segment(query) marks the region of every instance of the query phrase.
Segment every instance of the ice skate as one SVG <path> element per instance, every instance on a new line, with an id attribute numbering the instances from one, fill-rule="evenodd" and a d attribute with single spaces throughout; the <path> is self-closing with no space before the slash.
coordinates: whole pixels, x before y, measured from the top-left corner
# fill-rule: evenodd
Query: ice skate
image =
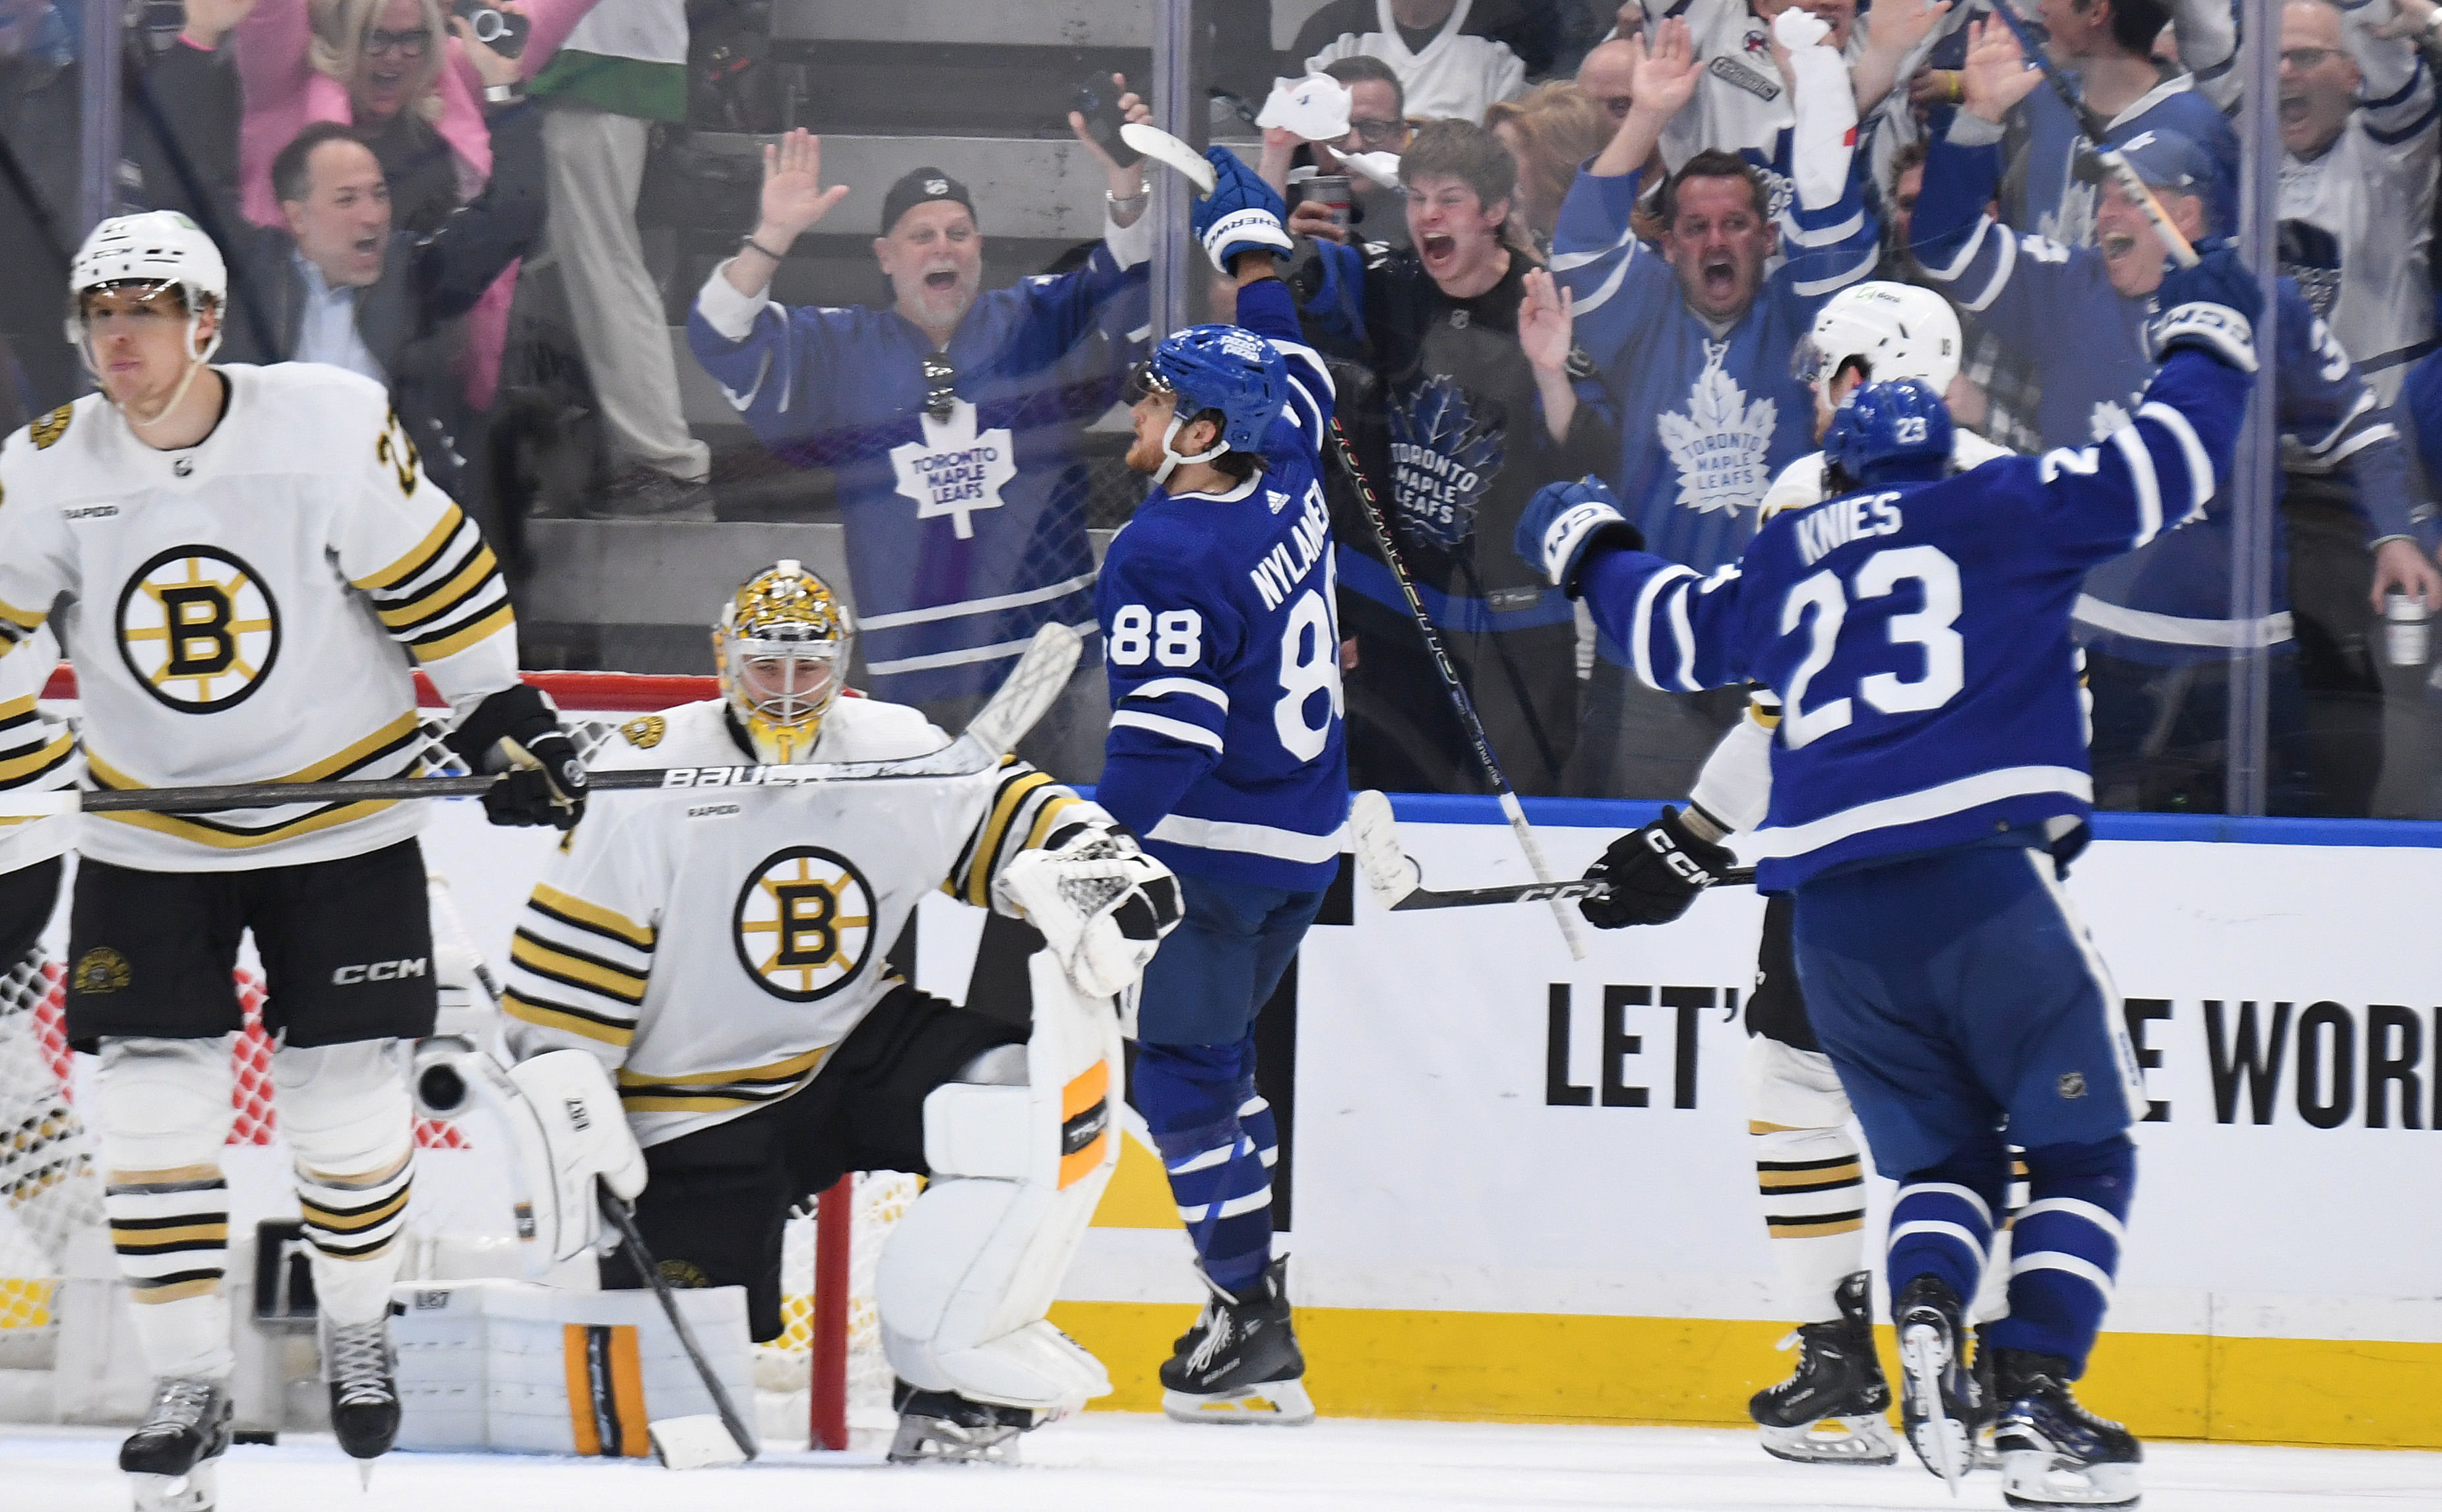
<path id="1" fill-rule="evenodd" d="M 1314 1420 L 1314 1408 L 1301 1381 L 1306 1366 L 1295 1339 L 1285 1284 L 1285 1259 L 1274 1260 L 1246 1294 L 1230 1295 L 1206 1278 L 1213 1295 L 1196 1327 L 1179 1340 L 1178 1353 L 1160 1367 L 1164 1412 L 1175 1421 L 1204 1423 L 1264 1423 L 1299 1427 Z"/>
<path id="2" fill-rule="evenodd" d="M 902 1380 L 896 1383 L 893 1402 L 901 1417 L 887 1458 L 895 1464 L 958 1463 L 1016 1464 L 1019 1436 L 1049 1419 L 1048 1414 L 1031 1410 L 980 1402 L 948 1391 L 918 1390 Z"/>
<path id="3" fill-rule="evenodd" d="M 2099 1418 L 2080 1406 L 2071 1394 L 2066 1359 L 2005 1348 L 1996 1352 L 1995 1384 L 1997 1394 L 1995 1447 L 2000 1457 L 2007 1504 L 2019 1508 L 2134 1508 L 2140 1502 L 2139 1466 L 2142 1459 L 2141 1443 L 2118 1423 Z"/>
<path id="4" fill-rule="evenodd" d="M 1903 1423 L 1912 1448 L 1928 1469 L 1953 1486 L 1973 1467 L 1977 1412 L 1975 1383 L 1966 1367 L 1964 1342 L 1966 1336 L 1962 1304 L 1947 1284 L 1931 1275 L 1919 1275 L 1904 1286 L 1893 1303 L 1902 1366 Z"/>
<path id="5" fill-rule="evenodd" d="M 323 1319 L 320 1339 L 324 1377 L 330 1392 L 332 1428 L 344 1452 L 356 1459 L 367 1462 L 390 1451 L 401 1419 L 395 1378 L 395 1360 L 386 1314 L 369 1323 L 341 1325 Z M 368 1466 L 359 1472 L 370 1476 Z"/>
<path id="6" fill-rule="evenodd" d="M 1872 1338 L 1870 1277 L 1861 1270 L 1843 1280 L 1835 1295 L 1841 1316 L 1834 1321 L 1800 1325 L 1781 1345 L 1800 1350 L 1796 1369 L 1789 1379 L 1754 1394 L 1749 1405 L 1768 1454 L 1792 1462 L 1884 1466 L 1896 1462 L 1897 1447 L 1884 1415 L 1891 1400 Z"/>
<path id="7" fill-rule="evenodd" d="M 216 1465 L 230 1444 L 231 1403 L 224 1384 L 212 1380 L 187 1378 L 157 1379 L 146 1421 L 120 1446 L 119 1467 L 131 1477 L 136 1512 L 211 1512 L 216 1501 Z"/>

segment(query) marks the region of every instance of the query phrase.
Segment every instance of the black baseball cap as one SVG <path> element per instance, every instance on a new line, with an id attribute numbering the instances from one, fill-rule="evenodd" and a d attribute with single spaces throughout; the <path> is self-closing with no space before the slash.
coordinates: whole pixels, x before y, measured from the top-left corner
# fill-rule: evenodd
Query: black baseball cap
<path id="1" fill-rule="evenodd" d="M 974 212 L 974 204 L 967 187 L 935 167 L 923 166 L 912 170 L 894 183 L 884 201 L 881 232 L 887 237 L 909 209 L 922 204 L 942 201 L 955 201 Z"/>

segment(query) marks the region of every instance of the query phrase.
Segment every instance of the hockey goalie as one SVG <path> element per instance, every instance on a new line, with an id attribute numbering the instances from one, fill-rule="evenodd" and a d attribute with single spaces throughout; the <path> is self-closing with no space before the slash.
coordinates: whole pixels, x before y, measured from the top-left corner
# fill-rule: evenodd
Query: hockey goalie
<path id="1" fill-rule="evenodd" d="M 881 1255 L 875 1283 L 884 1350 L 898 1379 L 892 1460 L 1014 1459 L 1017 1435 L 1111 1390 L 1100 1364 L 1045 1318 L 1117 1157 L 1122 996 L 1181 913 L 1175 878 L 1097 807 L 1014 757 L 973 774 L 656 792 L 596 809 L 547 868 L 517 925 L 502 1003 L 507 1043 L 522 1080 L 579 1049 L 611 1076 L 643 1156 L 641 1191 L 626 1176 L 644 1243 L 673 1285 L 742 1285 L 756 1339 L 779 1336 L 782 1228 L 792 1207 L 851 1170 L 893 1170 L 930 1176 Z M 793 561 L 782 561 L 738 590 L 714 632 L 723 695 L 629 722 L 595 768 L 899 760 L 940 751 L 950 740 L 914 709 L 841 693 L 853 630 L 828 587 Z M 1046 942 L 1031 959 L 1031 1031 L 921 993 L 884 960 L 922 894 L 937 888 L 1031 923 Z M 645 1284 L 623 1251 L 603 1264 L 606 1287 Z"/>

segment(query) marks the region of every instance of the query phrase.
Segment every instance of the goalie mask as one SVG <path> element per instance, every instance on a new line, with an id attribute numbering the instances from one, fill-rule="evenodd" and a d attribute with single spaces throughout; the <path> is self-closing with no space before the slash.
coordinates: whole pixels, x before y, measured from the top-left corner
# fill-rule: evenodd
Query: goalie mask
<path id="1" fill-rule="evenodd" d="M 850 655 L 854 634 L 847 613 L 826 584 L 794 559 L 784 559 L 742 585 L 724 609 L 714 637 L 717 665 L 725 699 L 759 759 L 773 764 L 809 761 L 823 719 L 841 690 Z"/>

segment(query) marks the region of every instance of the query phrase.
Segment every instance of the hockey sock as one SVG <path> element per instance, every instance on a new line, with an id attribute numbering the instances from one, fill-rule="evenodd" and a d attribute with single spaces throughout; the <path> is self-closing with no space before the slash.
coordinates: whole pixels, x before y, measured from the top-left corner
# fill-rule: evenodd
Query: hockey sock
<path id="1" fill-rule="evenodd" d="M 296 1160 L 295 1179 L 320 1311 L 338 1324 L 363 1323 L 382 1317 L 403 1256 L 395 1242 L 404 1226 L 412 1182 L 411 1113 L 407 1094 L 403 1046 L 385 1040 L 277 1050 L 271 1064 L 282 1132 Z"/>
<path id="2" fill-rule="evenodd" d="M 2009 1316 L 1991 1325 L 1991 1339 L 1998 1345 L 2068 1359 L 2072 1379 L 2081 1374 L 2110 1300 L 2135 1182 L 2135 1148 L 2125 1134 L 2099 1142 L 2043 1146 L 2026 1151 L 2032 1200 L 2018 1216 L 2014 1234 Z"/>
<path id="3" fill-rule="evenodd" d="M 1270 1164 L 1277 1157 L 1274 1121 L 1268 1105 L 1253 1092 L 1251 1040 L 1231 1046 L 1140 1046 L 1136 1070 L 1136 1093 L 1167 1171 L 1175 1205 L 1208 1277 L 1234 1295 L 1253 1285 L 1269 1262 L 1271 1244 Z"/>
<path id="4" fill-rule="evenodd" d="M 188 1040 L 104 1037 L 96 1088 L 105 1177 L 103 1203 L 121 1272 L 129 1284 L 134 1330 L 150 1370 L 161 1377 L 225 1377 L 233 1366 L 229 1309 L 221 1286 L 227 1257 L 229 1207 L 227 1185 L 218 1159 L 233 1119 L 227 1037 Z"/>
<path id="5" fill-rule="evenodd" d="M 1864 1182 L 1859 1147 L 1846 1128 L 1785 1128 L 1764 1123 L 1750 1123 L 1750 1145 L 1754 1153 L 1764 1218 L 1780 1278 L 1783 1304 L 1799 1323 L 1830 1321 L 1840 1316 L 1835 1293 L 1842 1279 L 1863 1267 Z"/>
<path id="6" fill-rule="evenodd" d="M 131 1315 L 141 1352 L 154 1375 L 166 1377 L 222 1377 L 233 1367 L 229 1310 L 222 1286 L 228 1248 L 228 1201 L 227 1183 L 218 1165 L 197 1165 L 150 1172 L 112 1171 L 103 1197 L 113 1241 L 133 1304 Z"/>
<path id="7" fill-rule="evenodd" d="M 1941 1164 L 1909 1174 L 1900 1186 L 1890 1216 L 1886 1269 L 1890 1291 L 1895 1297 L 1915 1276 L 1932 1274 L 1948 1284 L 1963 1307 L 1972 1303 L 1992 1242 L 1996 1212 L 2005 1198 L 2008 1171 L 2007 1153 L 1996 1138 L 1988 1144 L 1959 1151 Z"/>

